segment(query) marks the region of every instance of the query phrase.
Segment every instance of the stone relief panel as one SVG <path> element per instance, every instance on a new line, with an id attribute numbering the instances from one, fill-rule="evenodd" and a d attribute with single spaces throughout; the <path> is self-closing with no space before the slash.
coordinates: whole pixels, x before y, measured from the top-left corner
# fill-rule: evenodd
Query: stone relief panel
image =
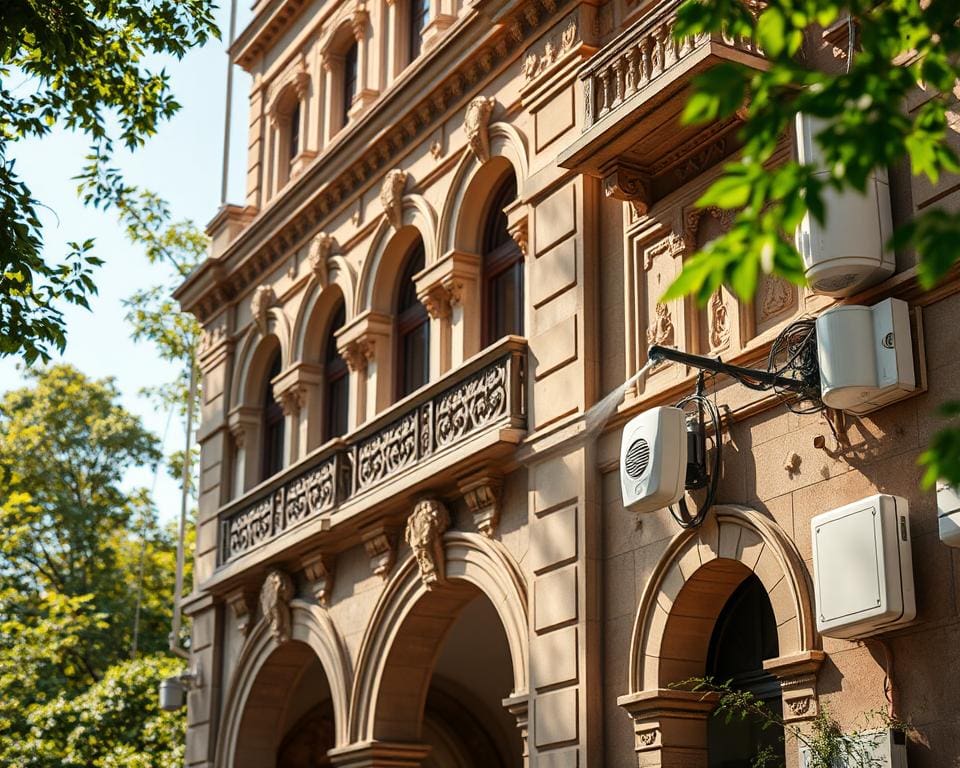
<path id="1" fill-rule="evenodd" d="M 268 623 L 271 633 L 276 641 L 281 644 L 289 641 L 291 629 L 291 618 L 289 602 L 294 596 L 294 585 L 290 576 L 279 569 L 272 569 L 267 575 L 260 592 L 260 607 L 264 620 Z"/>

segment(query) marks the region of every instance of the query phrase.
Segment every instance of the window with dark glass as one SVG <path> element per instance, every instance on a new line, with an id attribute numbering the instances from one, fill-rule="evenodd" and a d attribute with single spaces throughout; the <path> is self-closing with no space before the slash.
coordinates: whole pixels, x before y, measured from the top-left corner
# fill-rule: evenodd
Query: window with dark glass
<path id="1" fill-rule="evenodd" d="M 300 152 L 300 102 L 296 101 L 290 116 L 289 135 L 288 159 L 291 163 Z"/>
<path id="2" fill-rule="evenodd" d="M 763 669 L 763 660 L 778 657 L 778 641 L 776 621 L 769 598 L 763 585 L 755 575 L 750 574 L 726 602 L 715 624 L 709 647 L 706 674 L 719 682 L 729 681 L 733 688 L 750 692 L 774 712 L 780 712 L 782 707 L 780 682 Z M 784 764 L 784 749 L 782 735 L 754 720 L 733 718 L 729 723 L 723 716 L 712 716 L 708 724 L 708 768 L 751 768 L 754 755 L 764 747 L 772 747 L 778 759 L 773 764 Z"/>
<path id="3" fill-rule="evenodd" d="M 411 62 L 420 55 L 422 48 L 422 42 L 423 30 L 429 20 L 430 4 L 430 0 L 410 0 L 410 7 L 409 50 L 409 58 Z"/>
<path id="4" fill-rule="evenodd" d="M 397 313 L 397 395 L 400 399 L 427 383 L 429 376 L 429 318 L 425 308 L 417 297 L 413 276 L 424 269 L 425 251 L 420 238 L 406 258 L 398 289 Z"/>
<path id="5" fill-rule="evenodd" d="M 347 51 L 344 57 L 343 72 L 343 93 L 342 116 L 342 124 L 345 126 L 349 119 L 349 112 L 356 95 L 358 74 L 358 46 L 354 42 Z"/>
<path id="6" fill-rule="evenodd" d="M 484 302 L 484 347 L 507 335 L 523 335 L 523 257 L 519 247 L 509 233 L 504 209 L 516 199 L 516 182 L 512 173 L 497 190 L 490 204 L 484 232 L 483 250 Z"/>
<path id="7" fill-rule="evenodd" d="M 263 445 L 262 458 L 262 479 L 267 479 L 283 469 L 284 416 L 281 405 L 274 399 L 271 382 L 281 372 L 281 359 L 278 351 L 272 361 L 264 386 L 262 422 Z"/>
<path id="8" fill-rule="evenodd" d="M 324 371 L 325 383 L 325 408 L 324 441 L 346 434 L 348 426 L 348 368 L 344 359 L 338 354 L 335 333 L 345 324 L 345 307 L 342 300 L 330 323 L 326 339 Z"/>

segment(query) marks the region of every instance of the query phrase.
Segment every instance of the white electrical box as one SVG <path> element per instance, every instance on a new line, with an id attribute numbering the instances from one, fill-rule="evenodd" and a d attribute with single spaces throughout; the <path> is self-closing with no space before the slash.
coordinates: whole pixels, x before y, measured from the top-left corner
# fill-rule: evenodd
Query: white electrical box
<path id="1" fill-rule="evenodd" d="M 623 503 L 627 509 L 637 512 L 651 512 L 677 502 L 684 493 L 687 459 L 686 418 L 684 410 L 674 407 L 658 407 L 640 414 L 628 422 L 623 429 L 620 458 L 620 476 Z"/>
<path id="2" fill-rule="evenodd" d="M 837 757 L 829 768 L 863 768 L 867 765 L 871 768 L 907 768 L 906 735 L 902 730 L 889 729 L 885 730 L 868 731 L 845 737 L 848 752 L 847 759 Z M 799 768 L 819 768 L 809 748 L 801 743 L 799 751 Z"/>
<path id="3" fill-rule="evenodd" d="M 879 494 L 814 517 L 811 524 L 817 628 L 824 635 L 841 638 L 860 638 L 888 630 L 895 625 L 911 621 L 916 616 L 908 509 L 907 501 L 901 497 Z"/>
<path id="4" fill-rule="evenodd" d="M 824 206 L 827 216 L 825 224 L 818 223 L 808 212 L 796 233 L 796 246 L 804 261 L 806 276 L 813 292 L 834 296 L 849 296 L 888 277 L 895 269 L 894 254 L 885 246 L 893 231 L 888 179 L 885 171 L 877 171 L 869 177 L 864 194 L 854 190 L 837 191 L 829 187 L 824 190 Z M 798 160 L 817 168 L 816 175 L 827 177 L 829 173 L 815 137 L 824 124 L 808 115 L 798 114 L 796 126 Z"/>
<path id="5" fill-rule="evenodd" d="M 942 481 L 937 483 L 937 501 L 940 539 L 944 544 L 954 547 L 960 547 L 960 491 Z"/>
<path id="6" fill-rule="evenodd" d="M 917 389 L 908 305 L 903 300 L 890 298 L 871 307 L 855 305 L 840 305 L 826 311 L 816 319 L 817 344 L 821 381 L 821 393 L 824 404 L 832 408 L 860 415 L 879 409 L 908 395 Z"/>

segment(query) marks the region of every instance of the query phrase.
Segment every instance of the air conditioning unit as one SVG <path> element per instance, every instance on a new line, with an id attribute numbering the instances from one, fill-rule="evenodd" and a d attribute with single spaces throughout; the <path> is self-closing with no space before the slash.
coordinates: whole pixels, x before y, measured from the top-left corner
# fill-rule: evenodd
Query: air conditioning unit
<path id="1" fill-rule="evenodd" d="M 815 759 L 809 747 L 801 743 L 799 751 L 799 768 L 907 768 L 906 737 L 904 731 L 893 729 L 868 731 L 846 737 L 848 754 L 847 758 L 835 758 L 831 766 L 821 766 Z"/>
<path id="2" fill-rule="evenodd" d="M 683 410 L 675 407 L 658 407 L 640 414 L 627 423 L 623 429 L 620 458 L 620 476 L 623 503 L 628 510 L 639 512 L 651 512 L 677 502 L 683 496 L 687 467 L 687 449 L 686 418 Z"/>
<path id="3" fill-rule="evenodd" d="M 960 492 L 955 488 L 942 481 L 937 484 L 937 501 L 940 539 L 944 544 L 954 547 L 960 547 Z"/>
<path id="4" fill-rule="evenodd" d="M 876 410 L 904 397 L 916 390 L 916 383 L 909 311 L 906 301 L 890 298 L 871 307 L 855 305 L 843 305 L 830 308 L 816 319 L 816 329 L 823 404 L 832 408 L 860 415 Z"/>
<path id="5" fill-rule="evenodd" d="M 834 296 L 849 296 L 888 277 L 895 269 L 894 254 L 885 246 L 893 231 L 888 179 L 885 171 L 878 171 L 869 177 L 865 193 L 849 190 L 839 192 L 829 187 L 824 192 L 824 206 L 828 217 L 824 226 L 807 214 L 796 233 L 796 245 L 804 261 L 806 277 L 814 292 Z M 808 115 L 798 114 L 796 125 L 798 160 L 820 169 L 817 174 L 826 178 L 829 173 L 815 137 L 825 123 Z"/>
<path id="6" fill-rule="evenodd" d="M 860 638 L 888 630 L 896 625 L 914 620 L 916 613 L 907 500 L 900 497 L 878 494 L 816 516 L 811 522 L 817 628 L 824 635 L 841 638 Z"/>

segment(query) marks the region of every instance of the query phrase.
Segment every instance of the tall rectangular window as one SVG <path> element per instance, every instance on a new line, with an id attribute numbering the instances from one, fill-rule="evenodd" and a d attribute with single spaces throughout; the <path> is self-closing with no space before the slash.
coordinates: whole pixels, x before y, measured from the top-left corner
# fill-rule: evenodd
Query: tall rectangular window
<path id="1" fill-rule="evenodd" d="M 356 95 L 358 76 L 358 45 L 355 43 L 350 46 L 344 57 L 343 74 L 343 93 L 342 116 L 342 124 L 346 125 L 349 119 L 349 113 Z"/>
<path id="2" fill-rule="evenodd" d="M 409 57 L 411 62 L 419 56 L 422 50 L 422 38 L 423 30 L 429 20 L 430 6 L 430 0 L 410 0 Z"/>

